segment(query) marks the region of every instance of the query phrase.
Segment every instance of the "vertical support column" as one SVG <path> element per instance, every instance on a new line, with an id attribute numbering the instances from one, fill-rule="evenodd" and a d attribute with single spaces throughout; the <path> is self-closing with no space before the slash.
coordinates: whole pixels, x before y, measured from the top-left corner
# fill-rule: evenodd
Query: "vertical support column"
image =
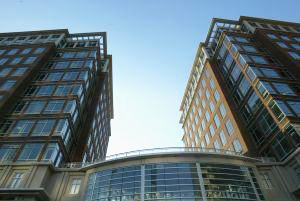
<path id="1" fill-rule="evenodd" d="M 144 195 L 145 189 L 144 191 L 145 187 L 144 189 L 145 185 L 145 165 L 141 165 L 141 201 L 144 201 Z"/>
<path id="2" fill-rule="evenodd" d="M 202 176 L 202 173 L 200 163 L 198 163 L 200 162 L 196 163 L 197 171 L 199 179 L 200 185 L 201 190 L 202 198 L 203 201 L 207 201 L 205 188 L 204 184 L 204 180 Z"/>
<path id="3" fill-rule="evenodd" d="M 254 190 L 256 197 L 258 201 L 262 201 L 261 200 L 257 191 L 256 186 L 255 186 L 253 181 L 252 178 L 252 177 L 248 168 L 249 167 L 244 167 L 246 171 L 248 177 L 249 177 L 251 185 Z"/>

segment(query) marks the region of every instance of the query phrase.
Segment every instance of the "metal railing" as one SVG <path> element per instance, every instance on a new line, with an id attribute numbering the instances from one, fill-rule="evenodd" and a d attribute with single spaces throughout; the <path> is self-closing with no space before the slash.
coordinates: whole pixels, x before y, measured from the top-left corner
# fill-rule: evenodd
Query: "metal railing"
<path id="1" fill-rule="evenodd" d="M 210 148 L 190 147 L 168 147 L 164 148 L 158 148 L 139 150 L 133 151 L 107 156 L 106 159 L 102 160 L 97 160 L 93 162 L 76 162 L 63 164 L 63 166 L 61 167 L 68 168 L 79 168 L 86 167 L 86 166 L 98 163 L 107 161 L 111 161 L 121 159 L 132 157 L 147 156 L 147 155 L 160 154 L 169 154 L 174 153 L 178 154 L 183 153 L 207 153 L 220 154 L 231 155 L 242 156 L 242 154 L 243 153 L 234 151 L 221 149 Z"/>

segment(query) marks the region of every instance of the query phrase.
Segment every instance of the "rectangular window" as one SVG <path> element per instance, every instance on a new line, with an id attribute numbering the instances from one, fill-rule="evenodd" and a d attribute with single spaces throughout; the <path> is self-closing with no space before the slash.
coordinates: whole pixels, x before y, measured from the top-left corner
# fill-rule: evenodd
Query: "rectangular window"
<path id="1" fill-rule="evenodd" d="M 243 48 L 246 52 L 257 53 L 257 49 L 255 47 L 247 45 L 244 45 Z"/>
<path id="2" fill-rule="evenodd" d="M 20 146 L 17 144 L 3 144 L 0 148 L 0 161 L 13 161 Z"/>
<path id="3" fill-rule="evenodd" d="M 15 85 L 16 81 L 14 80 L 8 80 L 6 81 L 1 85 L 0 90 L 7 90 L 5 91 L 9 90 Z"/>
<path id="4" fill-rule="evenodd" d="M 273 82 L 272 83 L 274 87 L 279 93 L 279 94 L 286 95 L 295 95 L 295 94 L 288 84 L 283 83 L 279 83 Z"/>
<path id="5" fill-rule="evenodd" d="M 215 107 L 213 102 L 211 100 L 209 107 L 210 105 L 210 109 L 213 114 Z"/>
<path id="6" fill-rule="evenodd" d="M 54 95 L 57 96 L 67 96 L 71 91 L 71 85 L 62 85 L 58 86 L 56 90 Z"/>
<path id="7" fill-rule="evenodd" d="M 64 52 L 62 58 L 74 58 L 75 54 L 77 53 L 75 52 Z"/>
<path id="8" fill-rule="evenodd" d="M 206 92 L 206 97 L 208 101 L 210 97 L 210 93 L 207 89 Z"/>
<path id="9" fill-rule="evenodd" d="M 4 68 L 0 70 L 0 77 L 5 77 L 11 72 L 12 68 Z"/>
<path id="10" fill-rule="evenodd" d="M 224 103 L 222 103 L 219 108 L 220 113 L 223 119 L 224 117 L 225 119 L 226 113 L 226 109 Z"/>
<path id="11" fill-rule="evenodd" d="M 62 72 L 59 72 L 55 73 L 49 73 L 47 79 L 47 81 L 59 81 L 61 78 L 63 74 Z"/>
<path id="12" fill-rule="evenodd" d="M 209 145 L 210 141 L 208 134 L 205 134 L 205 140 L 207 145 Z"/>
<path id="13" fill-rule="evenodd" d="M 33 130 L 32 134 L 33 136 L 50 135 L 51 132 L 54 126 L 55 122 L 55 120 L 51 120 L 47 119 L 49 120 L 38 120 Z"/>
<path id="14" fill-rule="evenodd" d="M 292 101 L 287 101 L 288 104 L 297 115 L 299 118 L 300 114 L 300 102 Z"/>
<path id="15" fill-rule="evenodd" d="M 22 178 L 24 174 L 25 173 L 19 172 L 15 172 L 11 179 L 10 184 L 9 183 L 8 188 L 18 188 L 20 186 Z"/>
<path id="16" fill-rule="evenodd" d="M 20 50 L 18 49 L 12 49 L 10 50 L 5 54 L 10 55 L 14 55 Z"/>
<path id="17" fill-rule="evenodd" d="M 218 140 L 215 140 L 214 143 L 214 147 L 216 150 L 217 151 L 221 150 L 220 149 L 220 145 Z"/>
<path id="18" fill-rule="evenodd" d="M 21 68 L 17 68 L 12 74 L 12 76 L 20 76 L 24 75 L 24 74 L 27 70 L 29 68 L 25 67 L 19 67 Z"/>
<path id="19" fill-rule="evenodd" d="M 80 72 L 66 72 L 63 77 L 63 80 L 69 81 L 74 80 L 76 80 L 79 73 Z"/>
<path id="20" fill-rule="evenodd" d="M 38 143 L 28 143 L 27 145 L 26 143 L 18 159 L 19 160 L 37 160 L 38 157 L 40 153 L 41 149 L 43 145 L 44 144 Z"/>
<path id="21" fill-rule="evenodd" d="M 12 135 L 27 136 L 28 136 L 33 126 L 34 122 L 33 120 L 19 120 L 12 129 L 11 131 Z"/>
<path id="22" fill-rule="evenodd" d="M 24 49 L 19 53 L 23 55 L 28 54 L 31 52 L 32 48 L 27 48 L 25 49 Z"/>
<path id="23" fill-rule="evenodd" d="M 58 62 L 56 63 L 55 64 L 54 70 L 55 69 L 66 69 L 68 67 L 69 63 L 70 62 Z"/>
<path id="24" fill-rule="evenodd" d="M 229 118 L 226 123 L 226 128 L 229 135 L 232 135 L 233 134 L 233 130 L 234 130 L 233 126 Z"/>
<path id="25" fill-rule="evenodd" d="M 300 45 L 298 44 L 291 44 L 292 47 L 297 50 L 300 50 Z"/>
<path id="26" fill-rule="evenodd" d="M 206 111 L 205 116 L 208 123 L 210 120 L 210 115 L 208 111 Z"/>
<path id="27" fill-rule="evenodd" d="M 221 124 L 221 123 L 217 114 L 214 116 L 214 121 L 216 125 L 217 128 L 219 128 Z"/>
<path id="28" fill-rule="evenodd" d="M 33 54 L 39 54 L 43 52 L 44 52 L 45 48 L 36 48 Z"/>
<path id="29" fill-rule="evenodd" d="M 28 57 L 24 62 L 24 64 L 30 64 L 34 63 L 37 58 L 38 57 Z"/>
<path id="30" fill-rule="evenodd" d="M 71 183 L 69 194 L 78 194 L 80 189 L 81 181 L 81 179 L 73 179 Z"/>
<path id="31" fill-rule="evenodd" d="M 7 50 L 0 50 L 0 55 L 3 55 L 6 51 Z"/>
<path id="32" fill-rule="evenodd" d="M 219 91 L 215 91 L 214 96 L 216 102 L 218 102 L 220 100 L 220 96 L 218 92 Z"/>
<path id="33" fill-rule="evenodd" d="M 12 65 L 15 65 L 19 63 L 20 63 L 20 61 L 24 58 L 22 57 L 17 57 L 13 58 L 13 60 L 8 64 Z"/>
<path id="34" fill-rule="evenodd" d="M 296 60 L 300 60 L 300 54 L 299 54 L 295 52 L 288 52 L 288 53 L 292 58 Z M 1 60 L 0 63 L 1 65 Z"/>
<path id="35" fill-rule="evenodd" d="M 221 130 L 220 133 L 221 142 L 224 147 L 227 143 L 227 140 L 225 134 L 223 130 Z"/>
<path id="36" fill-rule="evenodd" d="M 209 127 L 210 133 L 212 137 L 215 135 L 215 129 L 212 123 Z"/>
<path id="37" fill-rule="evenodd" d="M 45 101 L 32 101 L 30 102 L 29 102 L 28 106 L 25 111 L 24 113 L 27 114 L 40 114 L 45 105 Z"/>
<path id="38" fill-rule="evenodd" d="M 8 60 L 8 58 L 1 58 L 0 61 L 0 65 L 1 65 L 5 64 Z"/>
<path id="39" fill-rule="evenodd" d="M 289 48 L 289 46 L 288 46 L 283 42 L 276 42 L 277 45 L 283 48 Z"/>
<path id="40" fill-rule="evenodd" d="M 47 85 L 45 86 L 40 86 L 38 92 L 37 90 L 37 94 L 35 95 L 40 96 L 51 96 L 51 95 L 54 90 L 54 85 Z"/>
<path id="41" fill-rule="evenodd" d="M 88 53 L 88 51 L 84 51 L 80 52 L 77 52 L 76 57 L 77 58 L 83 58 L 87 57 Z"/>
<path id="42" fill-rule="evenodd" d="M 43 113 L 46 114 L 56 113 L 60 113 L 61 112 L 64 105 L 64 102 L 66 101 L 62 100 L 52 100 L 50 101 L 49 101 Z"/>
<path id="43" fill-rule="evenodd" d="M 70 67 L 71 68 L 82 68 L 83 64 L 84 61 L 72 61 Z"/>
<path id="44" fill-rule="evenodd" d="M 250 55 L 252 56 L 248 55 L 249 56 L 251 57 L 254 62 L 254 63 L 261 64 L 269 64 L 269 62 L 262 56 L 256 56 Z"/>
<path id="45" fill-rule="evenodd" d="M 49 160 L 53 162 L 51 163 L 55 163 L 57 158 L 58 158 L 59 152 L 59 145 L 56 143 L 49 143 L 46 149 L 42 158 L 42 160 L 49 161 Z"/>
<path id="46" fill-rule="evenodd" d="M 272 189 L 273 188 L 271 180 L 268 174 L 266 173 L 261 173 L 262 180 L 263 186 L 265 189 Z"/>
<path id="47" fill-rule="evenodd" d="M 242 152 L 242 147 L 239 140 L 237 139 L 236 138 L 233 142 L 233 146 L 236 152 Z"/>

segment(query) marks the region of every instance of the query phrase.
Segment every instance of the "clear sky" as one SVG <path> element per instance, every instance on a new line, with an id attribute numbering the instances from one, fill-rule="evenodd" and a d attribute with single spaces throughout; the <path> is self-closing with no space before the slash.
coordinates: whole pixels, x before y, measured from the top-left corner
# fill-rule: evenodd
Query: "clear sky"
<path id="1" fill-rule="evenodd" d="M 113 56 L 114 118 L 112 122 L 112 135 L 109 142 L 108 155 L 134 150 L 158 147 L 177 146 L 183 146 L 181 139 L 183 132 L 179 123 L 180 114 L 179 107 L 193 62 L 199 42 L 204 41 L 211 21 L 213 17 L 233 19 L 238 20 L 240 15 L 266 18 L 296 22 L 300 22 L 300 0 L 153 0 L 0 0 L 1 4 L 0 21 L 0 32 L 27 31 L 49 29 L 68 28 L 71 33 L 106 31 L 108 35 L 108 52 Z"/>

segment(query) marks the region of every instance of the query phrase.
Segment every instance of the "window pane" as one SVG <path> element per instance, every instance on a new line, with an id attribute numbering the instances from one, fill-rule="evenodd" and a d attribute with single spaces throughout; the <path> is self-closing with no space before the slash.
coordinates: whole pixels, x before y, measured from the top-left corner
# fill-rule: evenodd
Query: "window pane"
<path id="1" fill-rule="evenodd" d="M 20 155 L 18 160 L 35 160 L 37 159 L 43 145 L 44 144 L 38 143 L 28 143 L 27 145 L 26 143 Z"/>
<path id="2" fill-rule="evenodd" d="M 32 135 L 49 135 L 51 132 L 54 126 L 55 122 L 55 120 L 38 120 L 36 124 L 34 129 L 33 130 Z"/>
<path id="3" fill-rule="evenodd" d="M 28 114 L 40 114 L 45 105 L 45 102 L 43 101 L 33 101 L 29 103 L 27 108 L 25 112 L 23 113 Z"/>

